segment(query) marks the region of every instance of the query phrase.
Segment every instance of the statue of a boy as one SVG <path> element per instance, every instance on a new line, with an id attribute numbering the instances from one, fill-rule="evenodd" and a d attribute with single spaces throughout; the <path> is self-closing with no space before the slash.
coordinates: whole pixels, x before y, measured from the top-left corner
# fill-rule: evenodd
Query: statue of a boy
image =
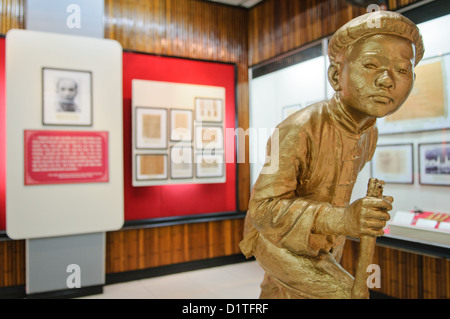
<path id="1" fill-rule="evenodd" d="M 330 40 L 328 53 L 330 61 L 328 79 L 336 94 L 328 101 L 317 103 L 297 112 L 278 125 L 279 148 L 273 150 L 269 140 L 268 151 L 272 158 L 278 154 L 279 167 L 276 173 L 260 175 L 253 188 L 245 224 L 244 238 L 240 245 L 242 251 L 247 257 L 254 256 L 265 271 L 265 278 L 261 285 L 261 298 L 350 298 L 354 278 L 339 265 L 346 237 L 381 236 L 391 209 L 393 198 L 388 196 L 380 198 L 365 197 L 350 203 L 353 186 L 361 169 L 373 156 L 377 141 L 376 119 L 386 116 L 398 110 L 407 98 L 414 84 L 414 67 L 422 59 L 424 51 L 422 38 L 416 25 L 405 17 L 397 13 L 386 11 L 378 11 L 357 17 L 339 29 Z"/>

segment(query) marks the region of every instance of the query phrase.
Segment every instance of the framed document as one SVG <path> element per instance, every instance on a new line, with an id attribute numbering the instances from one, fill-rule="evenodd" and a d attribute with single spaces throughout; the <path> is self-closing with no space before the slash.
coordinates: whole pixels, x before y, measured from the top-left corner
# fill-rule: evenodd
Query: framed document
<path id="1" fill-rule="evenodd" d="M 440 143 L 433 143 L 419 144 L 419 183 L 425 185 L 433 185 L 450 186 L 450 142 L 444 142 Z"/>
<path id="2" fill-rule="evenodd" d="M 408 98 L 397 112 L 377 120 L 377 124 L 380 134 L 387 134 L 411 132 L 435 130 L 450 127 L 450 116 L 448 108 L 448 100 L 447 93 L 450 88 L 448 78 L 450 71 L 450 53 L 442 56 L 425 59 L 414 70 L 416 77 L 414 86 Z"/>
<path id="3" fill-rule="evenodd" d="M 69 70 L 43 67 L 42 70 L 42 119 L 43 125 L 63 125 L 92 126 L 92 116 L 93 112 L 92 107 L 92 72 L 88 71 Z"/>
<path id="4" fill-rule="evenodd" d="M 203 98 L 199 97 L 195 99 L 195 120 L 205 122 L 223 122 L 223 99 Z"/>
<path id="5" fill-rule="evenodd" d="M 413 161 L 413 144 L 395 144 L 390 145 L 378 145 L 375 151 L 371 164 L 371 172 L 372 177 L 384 180 L 387 183 L 410 184 L 414 184 Z"/>
<path id="6" fill-rule="evenodd" d="M 173 141 L 192 141 L 193 129 L 192 122 L 193 124 L 193 114 L 192 110 L 170 109 L 170 133 L 171 131 L 170 140 Z"/>
<path id="7" fill-rule="evenodd" d="M 167 149 L 168 145 L 167 122 L 167 109 L 162 108 L 140 107 L 136 107 L 136 127 L 135 125 L 136 133 L 136 149 Z"/>
<path id="8" fill-rule="evenodd" d="M 200 178 L 215 177 L 222 177 L 224 174 L 224 154 L 212 154 L 205 152 L 203 153 L 196 154 L 196 177 Z"/>
<path id="9" fill-rule="evenodd" d="M 197 149 L 214 149 L 216 150 L 223 149 L 223 139 L 224 141 L 222 126 L 196 126 L 195 140 Z"/>
<path id="10" fill-rule="evenodd" d="M 140 154 L 136 156 L 136 180 L 161 180 L 168 179 L 167 156 L 166 154 Z"/>
<path id="11" fill-rule="evenodd" d="M 189 178 L 187 179 L 193 178 L 193 151 L 192 147 L 188 146 L 175 146 L 171 148 L 170 165 L 170 177 L 174 179 L 184 179 Z"/>

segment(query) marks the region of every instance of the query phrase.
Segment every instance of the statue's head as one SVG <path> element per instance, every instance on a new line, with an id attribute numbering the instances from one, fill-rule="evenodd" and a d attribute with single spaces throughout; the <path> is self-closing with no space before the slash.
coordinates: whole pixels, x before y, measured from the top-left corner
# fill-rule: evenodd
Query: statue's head
<path id="1" fill-rule="evenodd" d="M 355 116 L 381 118 L 398 110 L 407 98 L 412 89 L 415 77 L 414 68 L 423 57 L 424 49 L 422 38 L 418 28 L 413 22 L 400 14 L 387 11 L 378 11 L 360 16 L 350 21 L 339 29 L 330 40 L 328 50 L 330 65 L 328 72 L 328 77 L 331 85 L 337 93 L 341 101 Z"/>

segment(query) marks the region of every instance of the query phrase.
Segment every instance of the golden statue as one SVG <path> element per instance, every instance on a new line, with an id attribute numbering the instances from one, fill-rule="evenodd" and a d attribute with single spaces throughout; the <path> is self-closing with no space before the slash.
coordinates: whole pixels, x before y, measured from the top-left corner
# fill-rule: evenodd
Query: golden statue
<path id="1" fill-rule="evenodd" d="M 376 119 L 389 115 L 399 109 L 410 93 L 414 82 L 414 68 L 423 57 L 424 49 L 421 35 L 416 25 L 405 17 L 397 13 L 386 11 L 379 11 L 360 16 L 352 20 L 339 29 L 330 40 L 328 52 L 330 63 L 328 78 L 331 85 L 336 92 L 332 99 L 314 104 L 293 114 L 277 126 L 278 143 L 267 143 L 267 152 L 271 157 L 278 156 L 279 163 L 278 170 L 271 174 L 260 174 L 253 188 L 245 223 L 244 238 L 240 244 L 241 251 L 248 257 L 254 256 L 265 272 L 260 298 L 352 298 L 352 290 L 355 279 L 339 264 L 346 236 L 361 238 L 361 246 L 368 246 L 372 251 L 361 251 L 362 259 L 370 260 L 376 236 L 381 236 L 391 209 L 393 198 L 377 192 L 349 203 L 353 188 L 359 172 L 373 156 L 377 141 Z"/>

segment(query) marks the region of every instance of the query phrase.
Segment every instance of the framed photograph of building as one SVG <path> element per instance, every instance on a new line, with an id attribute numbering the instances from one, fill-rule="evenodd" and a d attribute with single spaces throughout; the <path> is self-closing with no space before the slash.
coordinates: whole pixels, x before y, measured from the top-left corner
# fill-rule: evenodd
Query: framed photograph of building
<path id="1" fill-rule="evenodd" d="M 42 70 L 42 121 L 43 125 L 63 125 L 86 126 L 92 126 L 92 117 L 93 112 L 92 105 L 93 98 L 92 85 L 92 72 L 88 71 L 70 70 L 43 67 Z"/>
<path id="2" fill-rule="evenodd" d="M 193 134 L 193 114 L 192 110 L 174 109 L 170 109 L 170 141 L 182 141 L 191 142 Z"/>
<path id="3" fill-rule="evenodd" d="M 164 108 L 140 107 L 136 107 L 135 122 L 136 149 L 167 149 L 168 145 L 167 110 Z"/>
<path id="4" fill-rule="evenodd" d="M 205 126 L 196 126 L 195 139 L 196 149 L 210 149 L 219 150 L 223 149 L 224 142 L 223 130 L 221 126 Z"/>
<path id="5" fill-rule="evenodd" d="M 425 185 L 433 185 L 450 186 L 450 142 L 442 142 L 438 143 L 429 143 L 419 144 L 419 183 Z"/>
<path id="6" fill-rule="evenodd" d="M 193 178 L 193 148 L 189 146 L 174 146 L 171 148 L 170 165 L 170 177 L 173 179 L 189 179 Z"/>
<path id="7" fill-rule="evenodd" d="M 414 180 L 413 149 L 413 144 L 393 144 L 391 145 L 377 145 L 371 164 L 371 173 L 372 177 L 383 180 L 387 183 L 406 184 L 414 184 Z"/>
<path id="8" fill-rule="evenodd" d="M 224 156 L 222 153 L 218 154 L 218 153 L 211 154 L 211 153 L 204 152 L 196 154 L 195 165 L 196 163 L 196 178 L 224 177 Z"/>
<path id="9" fill-rule="evenodd" d="M 141 181 L 150 180 L 164 180 L 168 179 L 168 175 L 167 154 L 137 154 L 136 157 L 136 179 Z"/>
<path id="10" fill-rule="evenodd" d="M 223 122 L 223 114 L 224 110 L 223 105 L 223 99 L 204 98 L 196 97 L 195 100 L 195 120 L 205 122 Z"/>

